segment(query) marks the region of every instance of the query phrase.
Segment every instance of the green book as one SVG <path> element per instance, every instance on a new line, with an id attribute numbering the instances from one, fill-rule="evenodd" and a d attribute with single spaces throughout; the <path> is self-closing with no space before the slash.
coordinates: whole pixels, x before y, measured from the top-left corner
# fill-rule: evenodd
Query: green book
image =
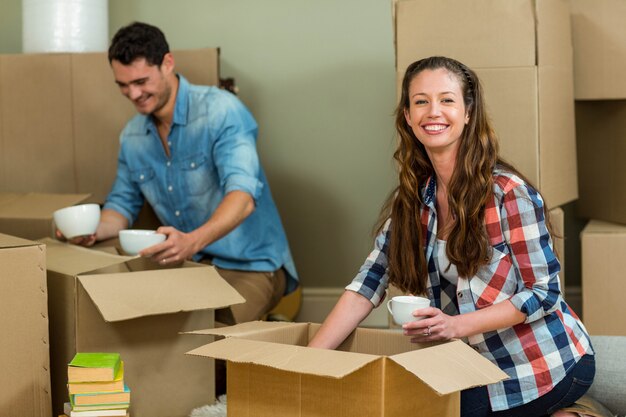
<path id="1" fill-rule="evenodd" d="M 68 366 L 68 383 L 83 382 L 114 381 L 121 363 L 119 353 L 106 353 L 84 352 L 78 352 L 74 357 Z"/>

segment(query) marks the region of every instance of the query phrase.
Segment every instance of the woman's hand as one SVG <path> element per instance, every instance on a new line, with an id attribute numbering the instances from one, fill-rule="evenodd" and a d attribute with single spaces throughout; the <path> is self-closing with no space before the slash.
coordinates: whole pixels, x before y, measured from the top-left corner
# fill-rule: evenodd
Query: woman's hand
<path id="1" fill-rule="evenodd" d="M 411 336 L 411 342 L 416 343 L 435 341 L 445 341 L 457 337 L 456 324 L 458 316 L 450 316 L 443 313 L 440 309 L 433 307 L 426 307 L 428 308 L 418 309 L 413 312 L 414 317 L 424 317 L 421 319 L 407 323 L 402 326 L 404 335 Z"/>

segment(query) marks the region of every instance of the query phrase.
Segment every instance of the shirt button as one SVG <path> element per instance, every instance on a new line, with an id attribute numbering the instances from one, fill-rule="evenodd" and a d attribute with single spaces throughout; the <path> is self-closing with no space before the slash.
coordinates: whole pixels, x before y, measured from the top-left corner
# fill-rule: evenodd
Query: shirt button
<path id="1" fill-rule="evenodd" d="M 463 293 L 462 292 L 458 292 L 457 295 L 459 298 L 463 298 Z"/>
<path id="2" fill-rule="evenodd" d="M 191 168 L 195 168 L 196 165 L 193 161 L 190 165 Z"/>
<path id="3" fill-rule="evenodd" d="M 169 186 L 168 187 L 168 191 L 171 191 L 169 192 L 173 191 L 173 187 L 171 185 Z"/>
<path id="4" fill-rule="evenodd" d="M 170 167 L 171 166 L 171 162 L 169 161 L 167 161 L 166 164 L 167 167 Z"/>
<path id="5" fill-rule="evenodd" d="M 144 180 L 145 177 L 142 173 L 139 178 L 141 179 L 139 180 Z"/>
<path id="6" fill-rule="evenodd" d="M 177 217 L 180 216 L 180 211 L 176 210 L 178 211 L 175 211 L 175 214 Z"/>
<path id="7" fill-rule="evenodd" d="M 171 141 L 168 141 L 168 146 L 171 147 L 172 145 Z"/>

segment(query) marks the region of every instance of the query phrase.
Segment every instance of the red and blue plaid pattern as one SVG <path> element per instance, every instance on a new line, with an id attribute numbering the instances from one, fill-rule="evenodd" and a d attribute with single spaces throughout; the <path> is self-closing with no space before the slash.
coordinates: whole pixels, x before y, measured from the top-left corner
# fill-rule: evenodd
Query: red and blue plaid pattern
<path id="1" fill-rule="evenodd" d="M 491 261 L 469 279 L 460 277 L 455 286 L 440 275 L 437 266 L 437 224 L 435 204 L 436 184 L 434 177 L 428 181 L 422 192 L 422 223 L 429 277 L 427 292 L 432 304 L 450 315 L 469 313 L 509 299 L 514 306 L 527 315 L 526 321 L 510 328 L 500 329 L 469 337 L 466 342 L 509 375 L 510 379 L 487 386 L 493 411 L 509 409 L 529 402 L 548 392 L 565 377 L 566 373 L 585 353 L 593 354 L 589 337 L 583 324 L 562 298 L 559 279 L 560 264 L 553 251 L 552 240 L 546 226 L 543 200 L 537 191 L 513 174 L 497 168 L 494 172 L 494 195 L 485 208 L 485 225 L 492 247 Z M 388 235 L 393 232 L 390 219 L 375 240 L 375 247 L 347 289 L 360 293 L 377 306 L 383 299 L 388 282 L 387 267 Z"/>

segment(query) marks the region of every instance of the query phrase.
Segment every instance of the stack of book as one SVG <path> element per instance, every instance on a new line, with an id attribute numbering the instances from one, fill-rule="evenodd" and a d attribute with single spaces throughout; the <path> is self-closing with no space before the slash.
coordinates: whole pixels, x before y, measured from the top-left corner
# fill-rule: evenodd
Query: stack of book
<path id="1" fill-rule="evenodd" d="M 68 366 L 68 381 L 69 403 L 65 403 L 65 417 L 130 417 L 128 411 L 130 404 L 130 390 L 124 382 L 124 364 L 121 360 L 119 353 L 77 353 Z"/>

